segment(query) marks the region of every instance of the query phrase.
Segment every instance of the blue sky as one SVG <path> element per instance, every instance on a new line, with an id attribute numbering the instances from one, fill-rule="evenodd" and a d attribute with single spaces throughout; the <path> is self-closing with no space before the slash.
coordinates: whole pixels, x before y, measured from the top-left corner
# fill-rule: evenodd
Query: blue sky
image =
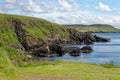
<path id="1" fill-rule="evenodd" d="M 20 15 L 31 16 L 46 19 L 50 21 L 62 24 L 109 24 L 114 26 L 120 28 L 120 0 L 0 0 L 0 13 L 15 14 Z"/>

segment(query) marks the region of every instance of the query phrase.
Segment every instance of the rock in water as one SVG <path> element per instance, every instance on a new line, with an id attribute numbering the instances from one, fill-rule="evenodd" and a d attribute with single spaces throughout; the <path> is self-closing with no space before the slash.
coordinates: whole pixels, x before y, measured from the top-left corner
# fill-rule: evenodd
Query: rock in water
<path id="1" fill-rule="evenodd" d="M 99 37 L 95 35 L 94 36 L 96 40 L 96 42 L 109 42 L 111 40 L 108 38 Z"/>
<path id="2" fill-rule="evenodd" d="M 71 56 L 80 56 L 81 54 L 81 50 L 78 48 L 74 50 L 69 53 Z"/>
<path id="3" fill-rule="evenodd" d="M 82 53 L 90 53 L 94 50 L 89 46 L 83 46 L 85 47 L 81 48 Z"/>
<path id="4" fill-rule="evenodd" d="M 85 39 L 84 42 L 84 44 L 89 45 L 95 43 L 89 39 Z"/>
<path id="5" fill-rule="evenodd" d="M 51 54 L 59 54 L 57 55 L 62 56 L 64 54 L 65 50 L 63 47 L 57 44 L 53 44 L 49 45 L 49 48 L 51 52 Z"/>

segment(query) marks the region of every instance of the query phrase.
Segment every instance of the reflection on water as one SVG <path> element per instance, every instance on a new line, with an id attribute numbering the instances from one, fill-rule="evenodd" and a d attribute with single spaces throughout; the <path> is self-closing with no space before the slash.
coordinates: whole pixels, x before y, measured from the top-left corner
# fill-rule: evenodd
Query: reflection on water
<path id="1" fill-rule="evenodd" d="M 97 64 L 108 63 L 112 61 L 117 65 L 120 65 L 120 33 L 95 33 L 96 35 L 110 38 L 111 40 L 111 42 L 103 43 L 95 43 L 92 45 L 90 46 L 92 47 L 94 51 L 93 52 L 88 54 L 83 54 L 82 52 L 81 56 L 73 57 L 67 54 L 63 55 L 65 56 L 59 57 L 50 57 L 50 60 L 66 60 L 70 61 L 83 62 L 88 62 Z M 83 46 L 81 45 L 73 45 L 73 47 L 77 47 L 81 48 Z M 39 58 L 42 59 L 47 59 L 45 58 Z"/>

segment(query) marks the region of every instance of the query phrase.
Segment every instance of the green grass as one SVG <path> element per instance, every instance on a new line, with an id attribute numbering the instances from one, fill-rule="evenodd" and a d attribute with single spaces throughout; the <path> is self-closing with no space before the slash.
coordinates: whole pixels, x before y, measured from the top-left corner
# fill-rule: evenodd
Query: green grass
<path id="1" fill-rule="evenodd" d="M 75 62 L 59 61 L 55 61 L 57 62 L 40 62 L 35 65 L 35 63 L 31 64 L 27 65 L 29 66 L 19 67 L 17 69 L 18 75 L 20 75 L 22 76 L 22 78 L 19 76 L 17 77 L 20 78 L 15 80 L 36 80 L 34 79 L 39 80 L 41 78 L 45 80 L 67 80 L 65 79 L 70 80 L 118 80 L 120 79 L 120 75 L 118 74 L 120 74 L 119 69 L 120 71 L 120 67 L 116 67 L 115 69 L 115 67 L 107 68 L 103 66 L 100 66 L 92 64 L 87 63 Z"/>
<path id="2" fill-rule="evenodd" d="M 8 57 L 7 53 L 8 55 L 8 53 L 5 49 L 1 48 L 0 49 L 0 77 L 1 75 L 5 77 L 6 76 L 7 77 L 11 77 L 16 76 L 16 71 L 14 65 L 13 65 Z"/>
<path id="3" fill-rule="evenodd" d="M 15 79 L 13 80 L 37 80 L 41 79 L 46 80 L 67 80 L 65 79 L 70 80 L 97 80 L 95 79 L 100 80 L 118 80 L 120 79 L 120 75 L 118 74 L 120 74 L 119 69 L 120 71 L 120 67 L 106 67 L 102 65 L 100 65 L 102 66 L 93 64 L 78 62 L 72 62 L 64 61 L 48 62 L 50 61 L 42 62 L 43 61 L 35 63 L 31 63 L 21 67 L 17 67 L 16 70 L 17 77 L 13 77 L 13 75 L 11 79 L 11 77 L 2 77 L 0 74 L 0 79 L 7 80 L 7 79 L 11 80 Z M 7 72 L 5 73 L 9 73 L 9 74 L 11 73 Z"/>

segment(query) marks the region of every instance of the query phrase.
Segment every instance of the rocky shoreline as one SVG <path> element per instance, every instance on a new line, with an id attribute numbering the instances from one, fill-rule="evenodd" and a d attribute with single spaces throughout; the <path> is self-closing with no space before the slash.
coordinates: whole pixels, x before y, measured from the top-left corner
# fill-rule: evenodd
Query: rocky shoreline
<path id="1" fill-rule="evenodd" d="M 90 32 L 76 34 L 76 33 L 70 31 L 71 36 L 69 37 L 71 38 L 65 39 L 60 39 L 56 40 L 52 39 L 53 40 L 48 40 L 47 43 L 44 43 L 43 46 L 39 47 L 41 46 L 32 47 L 34 48 L 28 51 L 31 51 L 33 55 L 41 57 L 56 56 L 61 56 L 65 54 L 67 52 L 69 52 L 70 55 L 73 56 L 79 56 L 81 52 L 82 53 L 89 53 L 93 51 L 91 47 L 88 45 L 94 44 L 94 42 L 109 42 L 110 40 L 109 38 L 105 38 L 97 36 L 98 35 L 93 35 L 92 33 L 88 33 Z M 81 49 L 77 48 L 73 50 L 70 52 L 69 51 L 65 48 L 62 46 L 67 45 L 73 45 L 73 44 L 77 45 L 81 45 L 82 44 L 87 45 L 82 48 Z"/>
<path id="2" fill-rule="evenodd" d="M 89 32 L 81 33 L 80 32 L 76 30 L 71 28 L 67 28 L 61 27 L 57 28 L 53 27 L 53 28 L 50 27 L 51 30 L 53 30 L 55 31 L 51 31 L 49 35 L 48 35 L 44 32 L 46 38 L 43 38 L 39 37 L 41 38 L 36 37 L 26 30 L 26 25 L 28 26 L 28 24 L 26 24 L 20 21 L 15 19 L 12 19 L 11 22 L 13 24 L 15 33 L 16 33 L 16 35 L 20 44 L 18 45 L 12 44 L 11 48 L 12 47 L 18 49 L 25 53 L 26 56 L 30 55 L 39 57 L 54 56 L 60 56 L 64 55 L 67 50 L 62 46 L 69 45 L 80 45 L 82 44 L 87 45 L 94 44 L 94 42 L 109 42 L 110 40 L 110 39 L 97 36 L 98 35 L 93 35 L 93 34 Z M 77 51 L 75 51 L 75 50 L 70 53 L 74 55 L 76 55 L 74 54 L 83 52 L 87 53 L 92 51 L 92 49 L 90 47 L 86 46 L 86 47 L 82 49 L 82 52 L 81 49 Z M 29 28 L 36 28 L 36 27 L 35 23 L 34 26 L 32 23 L 32 27 Z M 61 35 L 58 33 L 55 32 L 59 32 L 59 31 L 63 34 Z M 40 35 L 40 34 L 41 33 L 37 34 Z M 40 29 L 39 31 L 41 31 Z"/>

